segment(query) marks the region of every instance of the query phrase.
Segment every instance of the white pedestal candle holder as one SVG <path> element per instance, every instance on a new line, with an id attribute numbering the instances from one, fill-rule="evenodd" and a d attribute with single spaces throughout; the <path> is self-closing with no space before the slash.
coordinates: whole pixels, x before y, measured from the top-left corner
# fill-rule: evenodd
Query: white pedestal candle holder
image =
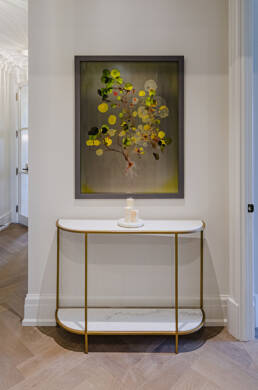
<path id="1" fill-rule="evenodd" d="M 144 222 L 138 218 L 139 216 L 139 210 L 134 209 L 134 199 L 132 198 L 128 198 L 126 201 L 126 206 L 124 209 L 125 217 L 120 219 L 118 222 L 118 225 L 122 227 L 131 228 L 142 227 L 144 224 Z"/>
<path id="2" fill-rule="evenodd" d="M 135 228 L 144 226 L 144 222 L 141 220 L 140 219 L 136 222 L 126 222 L 124 218 L 123 218 L 119 220 L 117 224 L 122 227 L 129 228 Z"/>

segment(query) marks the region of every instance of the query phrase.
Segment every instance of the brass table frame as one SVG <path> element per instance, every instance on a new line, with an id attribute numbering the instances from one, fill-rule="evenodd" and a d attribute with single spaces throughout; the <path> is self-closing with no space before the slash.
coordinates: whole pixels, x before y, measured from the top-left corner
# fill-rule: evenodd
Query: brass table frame
<path id="1" fill-rule="evenodd" d="M 56 223 L 57 231 L 57 272 L 56 295 L 56 309 L 55 316 L 57 324 L 72 333 L 84 335 L 85 339 L 85 353 L 88 353 L 88 335 L 132 335 L 130 334 L 139 335 L 147 334 L 150 335 L 175 335 L 175 353 L 178 354 L 178 341 L 179 335 L 183 335 L 193 333 L 197 331 L 203 327 L 205 320 L 205 313 L 203 307 L 203 232 L 206 224 L 202 221 L 202 228 L 195 231 L 176 231 L 158 232 L 152 231 L 147 232 L 141 231 L 137 232 L 123 231 L 116 232 L 100 231 L 83 231 L 67 229 L 59 225 L 59 219 Z M 87 256 L 88 248 L 88 234 L 160 234 L 165 234 L 174 235 L 175 243 L 175 307 L 159 307 L 164 308 L 175 309 L 175 317 L 176 331 L 105 331 L 88 331 L 87 326 L 87 315 L 88 308 L 101 308 L 99 307 L 88 306 L 87 291 L 88 274 L 87 276 L 88 266 Z M 75 330 L 67 327 L 58 319 L 58 310 L 61 309 L 60 304 L 59 290 L 60 272 L 60 230 L 68 231 L 75 233 L 84 234 L 85 242 L 85 302 L 84 306 L 85 316 L 85 330 L 83 331 Z M 197 327 L 188 331 L 178 331 L 178 311 L 180 307 L 178 304 L 178 235 L 193 234 L 200 231 L 200 306 L 199 308 L 202 312 L 202 321 Z M 141 306 L 133 307 L 119 307 L 120 308 L 158 308 L 156 307 L 139 307 Z M 110 307 L 101 307 L 104 308 L 112 308 Z"/>

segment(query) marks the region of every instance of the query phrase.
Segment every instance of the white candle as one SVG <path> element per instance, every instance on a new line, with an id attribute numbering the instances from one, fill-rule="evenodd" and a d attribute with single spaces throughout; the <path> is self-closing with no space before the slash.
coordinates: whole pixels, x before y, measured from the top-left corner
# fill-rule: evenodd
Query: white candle
<path id="1" fill-rule="evenodd" d="M 131 214 L 130 222 L 137 222 L 138 218 L 138 210 L 132 209 L 130 214 Z"/>
<path id="2" fill-rule="evenodd" d="M 131 218 L 131 209 L 132 211 L 131 207 L 128 207 L 128 206 L 124 208 L 125 216 L 125 222 L 130 222 Z"/>
<path id="3" fill-rule="evenodd" d="M 133 208 L 134 206 L 134 199 L 132 198 L 128 198 L 127 197 L 126 202 L 127 207 L 129 207 Z"/>

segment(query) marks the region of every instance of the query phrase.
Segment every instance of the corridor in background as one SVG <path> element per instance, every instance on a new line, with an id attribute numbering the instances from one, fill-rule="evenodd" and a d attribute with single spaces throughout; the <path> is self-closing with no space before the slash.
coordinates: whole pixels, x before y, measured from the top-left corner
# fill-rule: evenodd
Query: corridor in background
<path id="1" fill-rule="evenodd" d="M 29 139 L 28 124 L 28 85 L 24 85 L 19 88 L 18 99 L 19 111 L 18 129 L 17 133 L 18 147 L 18 167 L 17 171 L 18 175 L 18 222 L 21 224 L 28 226 L 28 182 L 29 178 L 28 155 L 28 143 Z"/>

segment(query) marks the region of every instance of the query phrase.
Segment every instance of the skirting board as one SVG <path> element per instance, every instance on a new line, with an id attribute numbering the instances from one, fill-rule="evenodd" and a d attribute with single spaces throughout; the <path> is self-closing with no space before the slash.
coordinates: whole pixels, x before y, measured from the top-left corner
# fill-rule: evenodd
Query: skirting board
<path id="1" fill-rule="evenodd" d="M 236 337 L 238 339 L 240 339 L 239 320 L 239 306 L 237 302 L 231 297 L 228 297 L 227 313 L 228 315 L 228 323 L 230 324 L 228 329 L 230 333 Z"/>
<path id="2" fill-rule="evenodd" d="M 255 294 L 254 297 L 254 304 L 255 320 L 255 328 L 258 328 L 258 294 Z"/>
<path id="3" fill-rule="evenodd" d="M 24 225 L 24 226 L 28 226 L 28 217 L 22 216 L 24 215 L 19 215 L 18 218 L 18 223 Z"/>
<path id="4" fill-rule="evenodd" d="M 22 326 L 55 326 L 56 322 L 55 319 L 56 295 L 49 295 L 27 294 L 25 304 L 24 312 L 25 316 L 22 322 Z M 204 299 L 204 308 L 206 315 L 206 319 L 205 324 L 208 326 L 226 326 L 227 322 L 227 307 L 228 295 L 222 295 L 218 298 L 214 297 Z M 128 306 L 128 300 L 123 304 L 120 299 L 118 303 L 117 301 L 111 297 L 95 300 L 92 299 L 87 303 L 92 306 Z M 60 297 L 61 305 L 73 307 L 83 306 L 83 300 L 77 297 Z M 180 305 L 185 306 L 198 306 L 199 298 L 179 299 Z M 153 304 L 153 299 L 148 306 L 162 306 L 157 303 Z M 141 299 L 147 307 L 146 299 Z M 139 303 L 134 306 L 141 306 Z"/>
<path id="5" fill-rule="evenodd" d="M 11 211 L 10 211 L 6 213 L 1 216 L 0 217 L 0 230 L 2 230 L 1 227 L 5 228 L 5 227 L 9 225 L 11 221 Z"/>

